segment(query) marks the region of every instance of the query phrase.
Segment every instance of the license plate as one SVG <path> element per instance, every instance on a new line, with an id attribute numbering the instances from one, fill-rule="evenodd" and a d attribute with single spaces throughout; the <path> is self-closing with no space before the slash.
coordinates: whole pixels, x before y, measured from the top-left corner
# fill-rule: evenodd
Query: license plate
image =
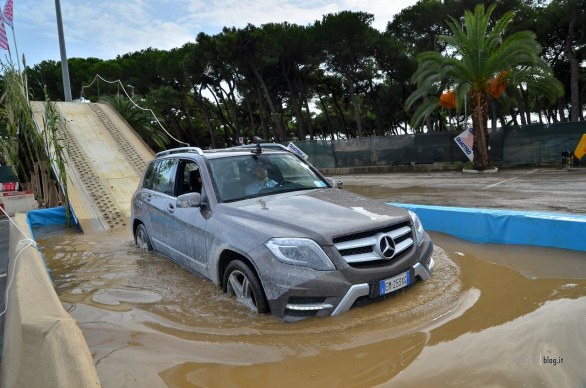
<path id="1" fill-rule="evenodd" d="M 388 279 L 380 280 L 380 295 L 384 295 L 405 287 L 410 284 L 410 271 L 408 271 Z"/>

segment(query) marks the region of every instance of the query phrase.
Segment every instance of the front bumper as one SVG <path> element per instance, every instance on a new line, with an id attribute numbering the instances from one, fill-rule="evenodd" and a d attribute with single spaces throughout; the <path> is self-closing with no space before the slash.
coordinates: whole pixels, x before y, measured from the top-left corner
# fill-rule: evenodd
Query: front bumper
<path id="1" fill-rule="evenodd" d="M 361 297 L 368 296 L 371 294 L 371 286 L 367 283 L 363 283 L 354 285 L 349 289 L 331 315 L 339 315 L 349 310 L 357 299 Z M 412 270 L 414 277 L 418 277 L 423 281 L 430 279 L 432 271 L 433 273 L 434 262 L 433 258 L 431 258 L 427 267 L 419 263 L 415 264 L 412 268 Z"/>
<path id="2" fill-rule="evenodd" d="M 360 283 L 351 285 L 338 303 L 331 303 L 327 300 L 310 303 L 286 303 L 283 320 L 290 322 L 296 321 L 313 316 L 318 316 L 339 315 L 349 310 L 358 299 L 366 297 L 378 297 L 380 295 L 373 291 L 373 283 Z M 411 278 L 425 281 L 430 279 L 435 263 L 433 258 L 431 256 L 425 265 L 419 262 L 412 266 L 410 273 Z"/>

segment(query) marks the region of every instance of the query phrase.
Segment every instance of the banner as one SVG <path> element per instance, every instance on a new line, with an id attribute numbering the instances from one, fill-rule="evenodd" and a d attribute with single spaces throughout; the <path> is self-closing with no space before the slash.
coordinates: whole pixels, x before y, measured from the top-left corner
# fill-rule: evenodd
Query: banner
<path id="1" fill-rule="evenodd" d="M 457 144 L 471 161 L 473 161 L 473 128 L 469 128 L 468 130 L 465 130 L 454 139 Z"/>

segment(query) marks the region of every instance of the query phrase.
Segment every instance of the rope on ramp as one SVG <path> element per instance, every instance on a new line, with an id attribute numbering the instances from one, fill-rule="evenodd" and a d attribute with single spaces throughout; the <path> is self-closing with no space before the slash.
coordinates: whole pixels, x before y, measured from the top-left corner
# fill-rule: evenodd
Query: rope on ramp
<path id="1" fill-rule="evenodd" d="M 190 146 L 190 144 L 177 139 L 173 136 L 166 130 L 153 111 L 149 108 L 144 108 L 140 106 L 133 100 L 124 87 L 122 83 L 119 79 L 114 81 L 109 81 L 105 79 L 98 74 L 97 74 L 89 85 L 83 85 L 81 94 L 83 98 L 84 93 L 84 89 L 91 87 L 95 83 L 96 83 L 100 80 L 109 84 L 118 84 L 118 87 L 121 88 L 126 97 L 127 97 L 134 107 L 143 111 L 150 113 L 159 126 L 165 133 L 165 134 L 178 143 Z M 99 85 L 98 87 L 98 96 L 99 94 Z"/>

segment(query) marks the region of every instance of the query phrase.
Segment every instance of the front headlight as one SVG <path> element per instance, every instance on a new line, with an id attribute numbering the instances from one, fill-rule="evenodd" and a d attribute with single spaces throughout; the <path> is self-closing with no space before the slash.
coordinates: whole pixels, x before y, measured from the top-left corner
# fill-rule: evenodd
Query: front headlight
<path id="1" fill-rule="evenodd" d="M 277 260 L 283 263 L 293 265 L 303 266 L 322 271 L 335 270 L 334 266 L 330 259 L 316 242 L 310 239 L 296 238 L 273 238 L 264 244 L 271 252 Z"/>
<path id="2" fill-rule="evenodd" d="M 409 210 L 409 213 L 411 217 L 412 218 L 416 236 L 416 240 L 417 246 L 421 244 L 423 240 L 424 231 L 423 227 L 419 218 L 413 211 Z"/>

